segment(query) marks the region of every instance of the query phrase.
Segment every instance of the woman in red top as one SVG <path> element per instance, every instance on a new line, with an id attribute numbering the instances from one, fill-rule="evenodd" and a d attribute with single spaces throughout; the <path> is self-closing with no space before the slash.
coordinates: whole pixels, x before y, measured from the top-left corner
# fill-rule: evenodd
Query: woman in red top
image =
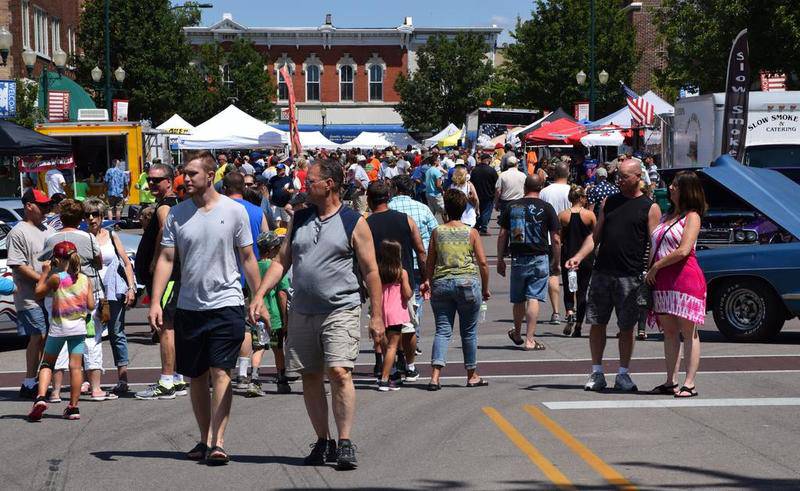
<path id="1" fill-rule="evenodd" d="M 304 158 L 300 158 L 296 164 L 295 177 L 299 180 L 300 186 L 299 191 L 303 193 L 307 192 L 306 184 L 307 168 L 307 162 Z"/>

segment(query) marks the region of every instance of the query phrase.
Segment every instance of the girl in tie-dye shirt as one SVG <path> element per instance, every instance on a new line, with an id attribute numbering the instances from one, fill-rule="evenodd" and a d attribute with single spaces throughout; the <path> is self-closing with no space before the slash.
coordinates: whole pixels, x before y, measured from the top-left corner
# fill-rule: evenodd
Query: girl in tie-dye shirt
<path id="1" fill-rule="evenodd" d="M 50 321 L 49 333 L 45 344 L 43 358 L 39 375 L 39 393 L 29 414 L 29 420 L 38 421 L 48 406 L 45 395 L 52 376 L 52 368 L 62 347 L 66 344 L 69 352 L 70 386 L 71 386 L 70 403 L 64 411 L 64 418 L 73 420 L 81 418 L 77 405 L 82 381 L 82 372 L 81 367 L 87 331 L 86 320 L 95 307 L 92 285 L 87 276 L 80 272 L 81 260 L 74 243 L 67 241 L 62 241 L 53 246 L 52 263 L 43 263 L 42 273 L 37 283 L 35 292 L 37 299 L 41 300 L 48 295 L 52 295 L 52 315 Z"/>

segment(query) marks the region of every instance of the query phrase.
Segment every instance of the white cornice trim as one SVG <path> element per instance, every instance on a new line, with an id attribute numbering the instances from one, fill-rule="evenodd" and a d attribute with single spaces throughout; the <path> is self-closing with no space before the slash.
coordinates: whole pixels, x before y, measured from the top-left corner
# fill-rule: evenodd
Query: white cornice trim
<path id="1" fill-rule="evenodd" d="M 274 69 L 276 76 L 281 67 L 287 66 L 289 71 L 291 75 L 294 75 L 296 66 L 292 59 L 288 55 L 288 53 L 281 53 L 281 57 L 276 60 L 274 64 Z"/>
<path id="2" fill-rule="evenodd" d="M 345 52 L 341 58 L 337 61 L 336 69 L 338 75 L 342 66 L 352 66 L 355 75 L 357 68 L 357 64 L 355 60 L 351 56 L 349 52 Z"/>
<path id="3" fill-rule="evenodd" d="M 377 52 L 373 52 L 371 57 L 365 64 L 365 73 L 369 75 L 369 70 L 371 66 L 376 65 L 381 66 L 384 73 L 386 72 L 386 64 L 383 59 L 379 56 Z"/>
<path id="4" fill-rule="evenodd" d="M 311 65 L 319 67 L 320 75 L 323 74 L 324 66 L 321 60 L 317 57 L 316 53 L 311 52 L 302 65 L 302 72 L 305 76 L 306 71 L 306 67 Z"/>

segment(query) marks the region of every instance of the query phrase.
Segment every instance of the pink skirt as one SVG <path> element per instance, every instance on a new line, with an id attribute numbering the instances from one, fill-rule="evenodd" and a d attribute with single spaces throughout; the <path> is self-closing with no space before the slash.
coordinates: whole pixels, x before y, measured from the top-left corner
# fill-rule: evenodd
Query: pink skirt
<path id="1" fill-rule="evenodd" d="M 656 276 L 656 283 L 653 290 L 653 308 L 651 317 L 657 322 L 657 315 L 669 314 L 685 319 L 699 325 L 704 325 L 706 309 L 706 283 L 704 275 L 694 255 L 691 255 L 684 260 L 659 270 Z"/>

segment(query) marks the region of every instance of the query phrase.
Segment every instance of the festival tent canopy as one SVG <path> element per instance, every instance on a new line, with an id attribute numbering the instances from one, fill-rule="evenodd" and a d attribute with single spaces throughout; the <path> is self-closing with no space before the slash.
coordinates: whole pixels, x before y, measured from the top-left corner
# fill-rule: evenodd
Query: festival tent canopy
<path id="1" fill-rule="evenodd" d="M 301 146 L 304 149 L 325 149 L 332 150 L 340 147 L 341 146 L 326 138 L 320 131 L 313 131 L 309 132 L 299 132 Z"/>
<path id="2" fill-rule="evenodd" d="M 589 133 L 578 134 L 580 143 L 586 147 L 601 146 L 606 146 L 617 147 L 623 144 L 625 137 L 622 130 L 618 127 L 612 125 L 608 127 L 600 129 L 592 129 Z"/>
<path id="3" fill-rule="evenodd" d="M 0 156 L 32 156 L 37 155 L 46 156 L 67 155 L 72 153 L 72 145 L 68 142 L 63 141 L 43 134 L 8 121 L 0 120 Z"/>
<path id="4" fill-rule="evenodd" d="M 438 141 L 438 147 L 454 147 L 459 145 L 459 139 L 463 142 L 465 137 L 466 131 L 466 127 L 462 125 L 462 128 L 456 132 Z"/>
<path id="5" fill-rule="evenodd" d="M 383 133 L 365 132 L 361 132 L 356 138 L 344 144 L 339 147 L 348 149 L 357 148 L 366 149 L 381 148 L 381 149 L 392 146 L 392 143 L 385 137 Z"/>
<path id="6" fill-rule="evenodd" d="M 537 129 L 525 135 L 524 139 L 529 143 L 536 145 L 553 145 L 570 143 L 569 139 L 574 137 L 579 134 L 585 134 L 585 126 L 581 125 L 571 118 L 562 118 L 548 123 L 541 126 Z"/>
<path id="7" fill-rule="evenodd" d="M 628 130 L 631 126 L 632 114 L 627 106 L 611 114 L 593 122 L 589 127 L 594 127 L 611 125 L 615 125 Z M 654 114 L 674 114 L 674 107 L 668 103 L 651 91 L 648 91 L 640 97 L 653 104 L 655 110 Z"/>
<path id="8" fill-rule="evenodd" d="M 529 125 L 519 130 L 509 134 L 509 141 L 513 141 L 515 138 L 524 140 L 526 135 L 538 129 L 542 126 L 561 119 L 566 119 L 575 122 L 576 120 L 563 110 L 560 106 L 559 108 Z"/>
<path id="9" fill-rule="evenodd" d="M 436 145 L 439 141 L 447 137 L 460 132 L 460 129 L 452 123 L 449 123 L 446 127 L 436 134 L 428 138 L 423 140 L 423 144 L 428 147 Z"/>
<path id="10" fill-rule="evenodd" d="M 178 114 L 175 114 L 156 128 L 158 130 L 166 131 L 167 133 L 186 134 L 191 134 L 195 127 L 186 121 Z"/>
<path id="11" fill-rule="evenodd" d="M 212 149 L 280 147 L 288 142 L 287 134 L 274 128 L 242 111 L 232 104 L 225 109 L 208 120 L 194 128 L 193 134 L 180 138 L 178 142 L 181 149 Z"/>
<path id="12" fill-rule="evenodd" d="M 409 145 L 418 149 L 420 146 L 419 142 L 418 142 L 406 132 L 387 132 L 382 134 L 384 138 L 388 140 L 391 144 L 399 149 L 404 151 L 407 147 Z"/>

